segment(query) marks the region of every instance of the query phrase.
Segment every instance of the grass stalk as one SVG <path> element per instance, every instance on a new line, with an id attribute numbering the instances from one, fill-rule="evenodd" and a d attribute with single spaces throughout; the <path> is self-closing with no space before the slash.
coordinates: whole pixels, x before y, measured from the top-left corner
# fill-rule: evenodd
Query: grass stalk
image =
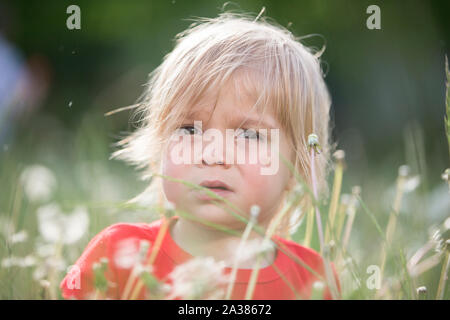
<path id="1" fill-rule="evenodd" d="M 381 270 L 380 274 L 383 276 L 385 266 L 387 258 L 388 250 L 388 246 L 390 246 L 395 229 L 398 217 L 400 210 L 402 199 L 404 192 L 404 186 L 408 172 L 408 167 L 404 166 L 399 167 L 399 172 L 396 185 L 396 192 L 393 207 L 390 214 L 388 223 L 386 231 L 386 242 L 383 247 L 381 257 L 380 270 Z"/>
<path id="2" fill-rule="evenodd" d="M 448 280 L 448 273 L 450 262 L 449 252 L 450 250 L 450 240 L 449 238 L 446 242 L 444 250 L 445 250 L 442 268 L 438 287 L 436 295 L 436 299 L 441 301 L 444 297 L 445 287 Z"/>
<path id="3" fill-rule="evenodd" d="M 332 191 L 332 195 L 329 209 L 328 218 L 328 222 L 326 227 L 325 238 L 325 242 L 327 243 L 331 240 L 335 238 L 334 233 L 335 235 L 335 229 L 334 224 L 338 207 L 341 190 L 343 176 L 344 164 L 343 162 L 344 158 L 344 152 L 341 150 L 337 150 L 334 155 L 336 159 L 336 165 L 334 174 L 334 178 Z"/>

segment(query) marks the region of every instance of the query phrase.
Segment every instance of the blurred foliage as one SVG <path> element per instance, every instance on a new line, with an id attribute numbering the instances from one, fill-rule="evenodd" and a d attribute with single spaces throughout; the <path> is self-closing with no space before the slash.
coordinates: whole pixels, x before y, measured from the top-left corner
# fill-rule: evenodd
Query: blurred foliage
<path id="1" fill-rule="evenodd" d="M 75 1 L 81 8 L 81 30 L 67 30 L 66 25 L 66 8 L 74 1 L 7 1 L 0 4 L 0 31 L 30 65 L 35 65 L 48 84 L 45 96 L 38 104 L 15 120 L 12 135 L 0 148 L 0 217 L 12 219 L 16 231 L 27 230 L 30 240 L 40 236 L 35 212 L 41 204 L 30 203 L 22 193 L 19 181 L 22 170 L 32 164 L 43 164 L 54 172 L 58 185 L 50 201 L 59 203 L 63 211 L 70 212 L 78 203 L 88 207 L 90 220 L 89 230 L 78 243 L 63 253 L 68 261 L 73 262 L 92 236 L 111 223 L 119 221 L 149 221 L 156 216 L 144 211 L 125 210 L 116 204 L 135 195 L 145 187 L 133 170 L 121 163 L 107 161 L 119 134 L 133 129 L 128 111 L 104 118 L 104 113 L 118 107 L 133 104 L 142 92 L 147 76 L 173 47 L 173 37 L 191 24 L 188 19 L 197 16 L 215 17 L 224 7 L 224 1 Z M 398 167 L 407 163 L 414 174 L 420 175 L 421 183 L 414 192 L 405 196 L 397 226 L 396 238 L 408 257 L 428 240 L 431 227 L 442 223 L 449 214 L 448 189 L 439 176 L 449 165 L 447 145 L 442 119 L 445 112 L 445 87 L 444 54 L 449 52 L 449 1 L 385 1 L 251 1 L 232 1 L 224 9 L 258 13 L 264 5 L 266 14 L 298 36 L 319 34 L 303 41 L 306 45 L 319 48 L 326 44 L 323 63 L 332 99 L 333 135 L 340 149 L 346 150 L 346 164 L 342 192 L 350 193 L 353 185 L 362 186 L 362 198 L 384 228 L 388 221 Z M 377 262 L 380 240 L 372 220 L 361 211 L 356 216 L 349 250 L 363 263 L 362 269 Z M 0 298 L 38 298 L 41 286 L 32 281 L 30 272 L 17 269 L 0 269 L 0 278 L 7 283 L 0 290 Z M 381 8 L 382 30 L 366 29 L 366 7 L 377 3 Z M 436 267 L 419 278 L 431 292 L 436 292 L 440 269 Z M 33 244 L 29 241 L 14 248 L 15 255 L 26 255 L 33 251 Z M 0 257 L 7 257 L 11 250 L 3 237 Z M 397 275 L 397 265 L 391 261 L 386 269 Z M 367 293 L 355 293 L 354 299 L 368 297 Z M 296 234 L 302 236 L 306 227 L 304 222 Z M 18 275 L 26 277 L 19 283 L 14 280 Z M 319 247 L 316 238 L 311 246 Z"/>

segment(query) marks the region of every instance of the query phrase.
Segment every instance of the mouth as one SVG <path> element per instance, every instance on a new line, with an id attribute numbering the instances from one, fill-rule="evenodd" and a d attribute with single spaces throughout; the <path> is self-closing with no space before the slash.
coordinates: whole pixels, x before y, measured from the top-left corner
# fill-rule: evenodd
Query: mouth
<path id="1" fill-rule="evenodd" d="M 212 190 L 217 191 L 221 190 L 226 191 L 233 191 L 227 184 L 219 180 L 204 180 L 200 185 L 200 186 L 205 187 Z"/>
<path id="2" fill-rule="evenodd" d="M 204 180 L 200 185 L 200 186 L 205 187 L 222 197 L 228 196 L 229 195 L 233 193 L 233 190 L 228 185 L 221 181 L 217 180 Z M 202 200 L 215 200 L 207 194 L 203 193 L 198 196 Z"/>

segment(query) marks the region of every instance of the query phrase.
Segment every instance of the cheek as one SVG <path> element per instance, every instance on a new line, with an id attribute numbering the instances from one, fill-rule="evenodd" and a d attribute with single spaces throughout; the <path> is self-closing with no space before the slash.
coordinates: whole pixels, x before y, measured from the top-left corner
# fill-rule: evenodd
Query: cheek
<path id="1" fill-rule="evenodd" d="M 183 164 L 175 164 L 171 159 L 170 155 L 170 151 L 165 151 L 162 161 L 161 174 L 167 176 L 177 179 L 188 180 L 187 177 L 189 170 L 188 166 Z M 163 179 L 162 184 L 164 193 L 167 199 L 171 202 L 177 203 L 183 196 L 186 192 L 185 186 L 181 183 L 173 181 L 167 179 Z"/>
<path id="2" fill-rule="evenodd" d="M 269 199 L 273 202 L 273 197 L 277 197 L 283 188 L 283 182 L 284 180 L 282 171 L 280 169 L 275 175 L 265 175 L 261 174 L 261 169 L 265 166 L 258 164 L 247 164 L 245 165 L 240 165 L 240 169 L 243 177 L 245 190 L 244 193 L 248 195 L 249 199 L 259 202 L 264 202 Z"/>

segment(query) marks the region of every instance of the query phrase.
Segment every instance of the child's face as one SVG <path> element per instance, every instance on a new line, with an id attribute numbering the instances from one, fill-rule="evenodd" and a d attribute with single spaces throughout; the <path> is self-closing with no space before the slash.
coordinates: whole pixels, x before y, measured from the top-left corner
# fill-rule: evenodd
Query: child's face
<path id="1" fill-rule="evenodd" d="M 199 161 L 195 162 L 177 164 L 173 157 L 176 146 L 182 140 L 170 142 L 164 152 L 162 159 L 162 174 L 178 179 L 185 180 L 199 185 L 206 180 L 220 180 L 229 186 L 232 191 L 218 194 L 228 200 L 244 212 L 248 219 L 251 206 L 257 204 L 260 208 L 258 223 L 265 226 L 279 209 L 286 190 L 294 182 L 288 169 L 281 160 L 277 169 L 273 174 L 267 175 L 261 174 L 261 168 L 269 166 L 257 156 L 257 163 L 249 161 L 249 154 L 258 153 L 257 149 L 249 145 L 250 140 L 258 141 L 251 131 L 239 132 L 234 144 L 234 157 L 233 161 L 227 161 L 226 156 L 230 149 L 225 140 L 226 136 L 225 129 L 231 129 L 236 130 L 244 119 L 263 119 L 269 126 L 262 124 L 258 127 L 254 124 L 242 124 L 241 129 L 266 129 L 269 136 L 271 128 L 279 129 L 279 152 L 287 159 L 292 159 L 293 152 L 289 146 L 286 134 L 274 116 L 266 112 L 263 118 L 255 109 L 250 111 L 255 101 L 241 90 L 239 95 L 233 83 L 229 81 L 222 89 L 217 100 L 217 108 L 213 111 L 215 101 L 214 97 L 206 97 L 191 110 L 199 113 L 186 119 L 179 127 L 190 128 L 182 131 L 194 153 L 193 141 L 201 141 L 203 150 L 199 153 Z M 205 198 L 204 192 L 192 189 L 180 183 L 163 179 L 163 189 L 167 200 L 173 203 L 176 208 L 188 212 L 196 217 L 233 229 L 240 229 L 243 225 L 233 215 L 217 205 L 210 199 Z M 201 128 L 203 132 L 211 128 L 221 131 L 224 140 L 221 148 L 214 154 L 206 152 L 206 148 L 212 141 L 207 140 L 194 129 L 194 121 L 201 121 Z M 236 157 L 239 148 L 246 154 L 245 163 L 237 161 Z M 273 157 L 270 146 L 276 141 L 267 141 L 267 154 Z M 237 146 L 238 142 L 245 143 L 245 147 Z"/>

